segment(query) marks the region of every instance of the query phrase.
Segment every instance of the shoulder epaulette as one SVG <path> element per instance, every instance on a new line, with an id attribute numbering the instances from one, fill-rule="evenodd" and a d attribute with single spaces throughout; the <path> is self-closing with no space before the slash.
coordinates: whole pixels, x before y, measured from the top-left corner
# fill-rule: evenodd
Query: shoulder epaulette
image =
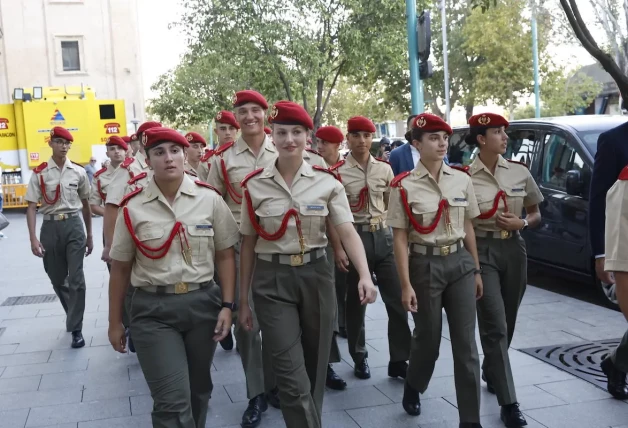
<path id="1" fill-rule="evenodd" d="M 227 150 L 233 146 L 234 146 L 235 143 L 232 141 L 221 146 L 217 149 L 214 152 L 215 155 L 221 155 Z"/>
<path id="2" fill-rule="evenodd" d="M 205 162 L 209 161 L 209 160 L 215 153 L 215 151 L 213 150 L 209 150 L 211 151 L 206 152 L 201 159 L 201 162 Z"/>
<path id="3" fill-rule="evenodd" d="M 265 168 L 260 168 L 246 175 L 242 181 L 241 181 L 240 185 L 243 189 L 245 187 L 248 180 L 257 175 L 261 173 L 264 169 Z"/>
<path id="4" fill-rule="evenodd" d="M 136 189 L 124 196 L 120 202 L 119 207 L 122 207 L 126 205 L 130 199 L 138 194 L 144 190 L 142 189 L 144 188 L 140 187 Z"/>
<path id="5" fill-rule="evenodd" d="M 389 165 L 391 165 L 390 162 L 380 158 L 375 158 L 377 161 L 385 163 Z"/>
<path id="6" fill-rule="evenodd" d="M 322 157 L 322 155 L 317 151 L 313 149 L 309 148 L 305 148 L 306 151 L 317 155 Z"/>
<path id="7" fill-rule="evenodd" d="M 336 180 L 341 181 L 340 177 L 335 173 L 329 169 L 316 165 L 314 165 L 312 166 L 313 170 L 318 171 L 325 172 L 333 176 Z"/>
<path id="8" fill-rule="evenodd" d="M 184 172 L 189 175 L 193 177 L 198 177 L 198 175 L 194 172 L 190 170 L 185 170 Z"/>
<path id="9" fill-rule="evenodd" d="M 125 159 L 121 165 L 120 166 L 126 169 L 133 163 L 134 159 L 135 158 L 125 158 Z"/>
<path id="10" fill-rule="evenodd" d="M 527 169 L 528 169 L 528 165 L 525 163 L 521 162 L 508 159 L 506 159 L 508 162 L 521 165 L 525 167 Z"/>
<path id="11" fill-rule="evenodd" d="M 145 172 L 143 172 L 139 174 L 130 179 L 127 183 L 129 185 L 133 184 L 142 179 L 147 177 L 148 174 Z"/>
<path id="12" fill-rule="evenodd" d="M 620 174 L 618 178 L 618 180 L 628 180 L 628 166 L 627 166 L 625 167 L 624 167 Z"/>
<path id="13" fill-rule="evenodd" d="M 34 169 L 34 172 L 37 173 L 41 173 L 47 166 L 47 162 L 44 162 L 42 163 Z"/>
<path id="14" fill-rule="evenodd" d="M 82 168 L 84 168 L 84 166 L 76 162 L 72 161 L 71 162 L 71 163 L 78 166 Z"/>
<path id="15" fill-rule="evenodd" d="M 335 170 L 339 168 L 346 163 L 346 160 L 344 159 L 342 160 L 341 160 L 337 163 L 329 168 L 331 171 Z"/>
<path id="16" fill-rule="evenodd" d="M 450 165 L 450 168 L 460 171 L 468 175 L 470 175 L 469 172 L 469 166 L 463 166 L 465 167 L 457 166 Z"/>
<path id="17" fill-rule="evenodd" d="M 403 172 L 394 177 L 390 184 L 391 187 L 399 187 L 402 180 L 407 177 L 411 174 L 411 171 L 407 171 Z"/>
<path id="18" fill-rule="evenodd" d="M 214 191 L 219 195 L 222 196 L 221 192 L 217 189 L 211 185 L 207 183 L 200 180 L 195 180 L 195 184 L 202 187 L 208 188 Z"/>
<path id="19" fill-rule="evenodd" d="M 94 178 L 98 177 L 98 176 L 107 171 L 107 168 L 105 167 L 103 167 L 94 174 Z"/>

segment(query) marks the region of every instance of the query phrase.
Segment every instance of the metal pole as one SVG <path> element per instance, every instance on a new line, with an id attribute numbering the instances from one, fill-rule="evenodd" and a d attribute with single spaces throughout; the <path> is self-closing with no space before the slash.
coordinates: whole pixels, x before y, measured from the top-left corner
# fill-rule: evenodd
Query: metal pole
<path id="1" fill-rule="evenodd" d="M 448 67 L 448 55 L 447 32 L 446 7 L 445 0 L 441 0 L 441 10 L 442 28 L 443 50 L 444 81 L 445 89 L 446 113 L 446 121 L 450 123 L 450 87 Z"/>
<path id="2" fill-rule="evenodd" d="M 535 104 L 535 118 L 541 118 L 540 98 L 539 75 L 538 41 L 537 27 L 535 6 L 533 2 L 531 2 L 532 14 L 531 22 L 532 42 L 533 58 L 534 80 Z"/>
<path id="3" fill-rule="evenodd" d="M 416 0 L 406 0 L 407 31 L 410 77 L 411 96 L 412 110 L 412 114 L 421 114 L 424 110 L 423 88 L 422 82 L 419 78 L 418 47 L 417 30 Z"/>
<path id="4" fill-rule="evenodd" d="M 213 150 L 214 149 L 213 136 L 213 122 L 210 120 L 208 128 L 209 128 L 209 142 L 210 140 L 209 148 L 210 146 Z"/>

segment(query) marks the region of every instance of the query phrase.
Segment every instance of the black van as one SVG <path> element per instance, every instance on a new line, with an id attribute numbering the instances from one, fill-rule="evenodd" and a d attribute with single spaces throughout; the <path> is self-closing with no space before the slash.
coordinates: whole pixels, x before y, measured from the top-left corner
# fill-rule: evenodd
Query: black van
<path id="1" fill-rule="evenodd" d="M 597 149 L 597 140 L 601 133 L 628 121 L 627 116 L 583 115 L 561 117 L 519 120 L 511 122 L 507 132 L 509 139 L 508 149 L 504 157 L 527 164 L 545 198 L 540 207 L 542 222 L 538 228 L 525 231 L 522 235 L 526 241 L 529 261 L 546 266 L 563 276 L 593 284 L 599 289 L 609 307 L 618 309 L 614 286 L 601 283 L 596 277 L 588 233 L 588 210 L 589 188 L 594 156 Z M 467 146 L 464 139 L 468 132 L 468 127 L 456 127 L 450 141 L 449 155 L 450 165 L 469 165 L 476 155 L 477 149 Z"/>

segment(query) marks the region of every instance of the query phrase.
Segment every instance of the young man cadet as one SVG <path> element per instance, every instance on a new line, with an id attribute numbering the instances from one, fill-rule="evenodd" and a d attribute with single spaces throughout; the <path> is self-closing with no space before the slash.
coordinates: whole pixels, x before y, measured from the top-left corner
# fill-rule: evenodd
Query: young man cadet
<path id="1" fill-rule="evenodd" d="M 190 132 L 184 136 L 190 145 L 185 152 L 187 154 L 185 166 L 185 172 L 194 177 L 198 178 L 198 173 L 202 157 L 207 144 L 204 138 L 199 134 L 195 132 Z"/>
<path id="2" fill-rule="evenodd" d="M 215 120 L 216 125 L 214 131 L 218 138 L 218 148 L 219 148 L 226 144 L 235 140 L 240 127 L 235 118 L 234 114 L 230 111 L 222 110 L 216 115 Z M 209 169 L 211 158 L 215 151 L 211 150 L 204 155 L 199 166 L 198 173 L 199 179 L 206 182 L 209 174 Z"/>

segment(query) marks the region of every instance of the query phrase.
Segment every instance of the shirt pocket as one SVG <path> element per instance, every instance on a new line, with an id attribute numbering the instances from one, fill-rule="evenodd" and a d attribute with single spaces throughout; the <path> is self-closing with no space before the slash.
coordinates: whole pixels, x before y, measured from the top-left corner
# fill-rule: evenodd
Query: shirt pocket
<path id="1" fill-rule="evenodd" d="M 153 248 L 153 249 L 161 247 L 167 239 L 164 238 L 165 232 L 163 228 L 155 227 L 142 227 L 137 230 L 136 233 L 137 238 L 143 246 Z M 168 256 L 168 254 L 161 258 L 153 259 L 143 254 L 139 249 L 136 250 L 138 263 L 145 266 L 152 267 L 162 263 Z M 161 253 L 163 250 L 159 252 L 151 251 L 143 247 L 145 253 L 153 257 Z M 177 241 L 179 237 L 175 237 L 171 243 L 171 247 L 174 245 L 178 245 Z"/>
<path id="2" fill-rule="evenodd" d="M 276 233 L 278 231 L 286 212 L 285 205 L 284 203 L 276 203 L 270 202 L 260 205 L 255 211 L 259 224 L 267 233 L 272 234 Z"/>
<path id="3" fill-rule="evenodd" d="M 524 207 L 523 204 L 524 199 L 527 195 L 527 192 L 524 186 L 514 186 L 516 187 L 506 188 L 505 191 L 507 196 L 508 210 L 509 212 L 514 214 L 517 216 L 522 216 Z"/>
<path id="4" fill-rule="evenodd" d="M 192 260 L 199 262 L 208 262 L 214 259 L 214 230 L 212 224 L 196 224 L 187 226 L 187 232 L 189 236 L 189 243 L 192 254 Z"/>
<path id="5" fill-rule="evenodd" d="M 64 197 L 68 202 L 73 204 L 79 201 L 78 189 L 79 189 L 79 180 L 69 180 L 62 183 L 61 188 L 62 186 L 62 190 Z"/>
<path id="6" fill-rule="evenodd" d="M 302 226 L 302 230 L 304 234 L 311 238 L 316 238 L 325 234 L 325 220 L 329 213 L 327 206 L 325 204 L 317 203 L 311 204 L 300 204 L 300 215 Z"/>
<path id="7" fill-rule="evenodd" d="M 468 199 L 464 197 L 453 197 L 447 199 L 449 206 L 449 214 L 451 222 L 453 228 L 460 230 L 464 228 L 465 213 L 469 205 Z"/>

